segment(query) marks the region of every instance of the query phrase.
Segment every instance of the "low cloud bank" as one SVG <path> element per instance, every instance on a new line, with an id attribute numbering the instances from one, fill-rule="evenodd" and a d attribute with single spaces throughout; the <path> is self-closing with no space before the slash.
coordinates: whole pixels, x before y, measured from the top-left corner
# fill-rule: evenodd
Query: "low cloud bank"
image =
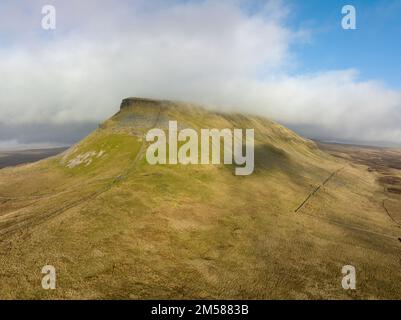
<path id="1" fill-rule="evenodd" d="M 112 115 L 118 108 L 121 99 L 130 96 L 183 100 L 212 105 L 221 110 L 246 112 L 269 117 L 286 124 L 309 136 L 343 140 L 400 142 L 401 138 L 401 92 L 388 89 L 385 85 L 376 81 L 360 81 L 357 70 L 329 70 L 314 74 L 289 75 L 298 62 L 292 45 L 304 41 L 311 35 L 304 30 L 292 30 L 285 25 L 287 5 L 281 1 L 270 1 L 255 14 L 248 10 L 243 1 L 151 1 L 121 1 L 118 5 L 112 1 L 72 1 L 54 1 L 58 18 L 56 31 L 45 31 L 40 28 L 40 9 L 43 1 L 15 2 L 4 1 L 0 6 L 0 19 L 5 36 L 5 45 L 0 47 L 0 72 L 2 79 L 0 90 L 0 140 L 13 140 L 21 142 L 72 142 L 86 134 L 97 123 Z M 74 126 L 81 128 L 74 131 Z"/>

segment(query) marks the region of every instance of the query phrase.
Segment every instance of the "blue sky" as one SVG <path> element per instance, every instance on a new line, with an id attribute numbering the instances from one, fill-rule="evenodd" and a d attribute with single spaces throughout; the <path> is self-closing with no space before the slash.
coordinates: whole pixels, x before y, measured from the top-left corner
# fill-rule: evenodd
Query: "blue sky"
<path id="1" fill-rule="evenodd" d="M 359 70 L 361 79 L 375 79 L 386 83 L 393 88 L 401 89 L 401 0 L 356 0 L 348 1 L 332 0 L 328 1 L 314 0 L 305 0 L 301 1 L 291 0 L 291 10 L 287 23 L 292 27 L 309 29 L 312 33 L 310 42 L 296 47 L 296 54 L 300 64 L 296 72 L 317 72 L 323 70 L 355 68 Z M 347 4 L 351 4 L 356 8 L 357 22 L 357 30 L 343 30 L 341 26 L 341 8 Z"/>

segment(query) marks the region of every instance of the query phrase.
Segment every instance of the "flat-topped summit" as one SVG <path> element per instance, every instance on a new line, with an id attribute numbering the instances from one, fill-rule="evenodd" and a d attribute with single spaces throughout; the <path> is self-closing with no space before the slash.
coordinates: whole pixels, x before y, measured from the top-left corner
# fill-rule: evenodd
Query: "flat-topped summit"
<path id="1" fill-rule="evenodd" d="M 136 106 L 139 105 L 149 105 L 149 106 L 153 105 L 153 106 L 157 105 L 157 106 L 167 101 L 153 99 L 137 97 L 129 97 L 124 99 L 123 99 L 120 106 L 120 110 L 130 107 Z"/>

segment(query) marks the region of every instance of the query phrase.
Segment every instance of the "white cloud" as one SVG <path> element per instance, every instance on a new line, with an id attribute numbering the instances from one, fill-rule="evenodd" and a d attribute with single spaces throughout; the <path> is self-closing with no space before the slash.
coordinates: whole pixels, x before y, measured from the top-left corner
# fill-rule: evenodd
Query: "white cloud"
<path id="1" fill-rule="evenodd" d="M 19 11 L 16 5 L 9 7 L 12 13 L 7 14 L 7 7 L 0 8 L 0 15 L 9 37 L 9 45 L 0 48 L 0 72 L 2 79 L 0 90 L 0 122 L 21 123 L 44 122 L 62 123 L 74 121 L 101 121 L 115 112 L 121 99 L 131 95 L 184 100 L 215 105 L 222 109 L 233 109 L 267 116 L 292 125 L 313 127 L 316 135 L 346 139 L 380 141 L 401 141 L 401 93 L 390 90 L 380 83 L 359 81 L 355 70 L 325 71 L 318 74 L 289 76 L 287 70 L 295 63 L 291 45 L 305 36 L 304 30 L 292 30 L 285 26 L 287 9 L 281 1 L 268 1 L 264 11 L 251 15 L 243 11 L 243 1 L 198 1 L 194 2 L 136 1 L 122 1 L 117 4 L 111 1 L 74 1 L 54 1 L 57 11 L 57 28 L 55 32 L 40 30 L 40 8 L 44 1 L 31 1 L 28 10 Z M 21 24 L 15 23 L 13 17 L 25 18 L 23 12 L 30 12 Z M 36 20 L 32 17 L 36 11 L 39 15 Z"/>

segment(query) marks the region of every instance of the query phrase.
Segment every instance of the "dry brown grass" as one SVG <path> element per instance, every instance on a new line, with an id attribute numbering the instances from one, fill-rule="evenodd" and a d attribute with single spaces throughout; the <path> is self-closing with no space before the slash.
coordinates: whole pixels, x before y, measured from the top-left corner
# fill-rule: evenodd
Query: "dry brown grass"
<path id="1" fill-rule="evenodd" d="M 401 298 L 400 249 L 400 229 L 388 216 L 382 206 L 382 199 L 389 197 L 377 181 L 377 174 L 368 171 L 366 167 L 332 157 L 318 149 L 315 144 L 268 120 L 238 115 L 215 114 L 189 105 L 169 103 L 161 108 L 134 107 L 123 110 L 65 156 L 64 161 L 59 157 L 22 167 L 0 170 L 0 254 L 0 298 L 56 299 L 121 298 L 128 299 L 173 298 L 180 299 L 199 298 L 274 299 Z M 197 128 L 230 127 L 255 128 L 257 144 L 255 173 L 248 177 L 237 177 L 230 166 L 148 166 L 140 156 L 141 135 L 155 119 L 161 127 L 170 118 Z M 108 157 L 84 168 L 66 169 L 65 160 L 93 149 L 107 149 Z M 341 286 L 341 267 L 348 263 L 357 268 L 357 291 L 344 291 Z M 57 289 L 49 292 L 41 288 L 41 268 L 48 263 L 57 268 Z M 345 167 L 321 188 L 298 213 L 293 212 L 310 192 L 335 171 Z M 395 195 L 388 203 L 389 209 L 400 205 Z"/>

